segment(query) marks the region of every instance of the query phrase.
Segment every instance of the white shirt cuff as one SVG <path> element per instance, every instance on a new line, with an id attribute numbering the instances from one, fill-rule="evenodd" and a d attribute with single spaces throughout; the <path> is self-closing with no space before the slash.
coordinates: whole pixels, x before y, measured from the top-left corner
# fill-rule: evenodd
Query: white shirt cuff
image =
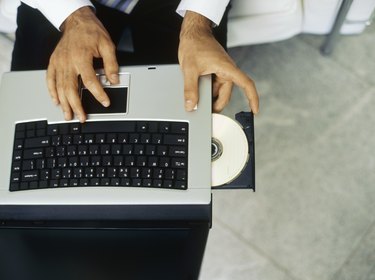
<path id="1" fill-rule="evenodd" d="M 200 14 L 211 20 L 214 24 L 219 25 L 228 4 L 230 0 L 182 0 L 177 8 L 176 12 L 182 16 L 184 16 L 187 10 L 195 12 Z"/>
<path id="2" fill-rule="evenodd" d="M 80 8 L 85 6 L 89 6 L 94 7 L 89 0 L 73 0 L 75 1 L 69 0 L 70 1 L 62 0 L 23 0 L 24 3 L 32 7 L 38 9 L 59 31 L 61 25 L 69 15 Z"/>

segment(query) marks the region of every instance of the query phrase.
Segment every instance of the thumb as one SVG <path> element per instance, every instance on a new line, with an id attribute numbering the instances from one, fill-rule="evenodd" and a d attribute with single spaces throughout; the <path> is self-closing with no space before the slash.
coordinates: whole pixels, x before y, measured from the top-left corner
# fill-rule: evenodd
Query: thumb
<path id="1" fill-rule="evenodd" d="M 185 110 L 187 111 L 191 111 L 196 110 L 196 107 L 199 99 L 198 92 L 198 85 L 199 75 L 196 74 L 192 72 L 186 71 L 188 72 L 184 72 L 184 90 L 185 106 Z"/>

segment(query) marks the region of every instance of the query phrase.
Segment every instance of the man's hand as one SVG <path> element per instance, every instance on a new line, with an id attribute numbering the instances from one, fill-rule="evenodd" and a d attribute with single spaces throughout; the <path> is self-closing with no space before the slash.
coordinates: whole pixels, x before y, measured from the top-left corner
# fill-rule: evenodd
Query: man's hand
<path id="1" fill-rule="evenodd" d="M 249 101 L 249 105 L 253 113 L 258 113 L 259 109 L 259 98 L 254 83 L 245 73 L 241 71 L 214 37 L 211 30 L 211 23 L 208 19 L 201 15 L 187 10 L 182 24 L 180 36 L 180 43 L 178 53 L 179 61 L 184 77 L 185 110 L 192 111 L 198 102 L 198 82 L 199 76 L 209 74 L 215 74 L 213 89 L 213 97 L 216 99 L 213 105 L 213 110 L 217 112 L 221 111 L 229 102 L 231 95 L 233 83 L 241 88 L 245 93 Z"/>
<path id="2" fill-rule="evenodd" d="M 78 76 L 80 75 L 83 82 L 87 88 L 103 106 L 107 107 L 110 105 L 110 101 L 103 89 L 96 76 L 93 66 L 93 58 L 103 58 L 104 70 L 107 78 L 111 83 L 115 84 L 119 82 L 118 73 L 118 66 L 115 54 L 115 47 L 108 33 L 92 11 L 90 7 L 83 7 L 73 13 L 66 19 L 61 27 L 63 34 L 56 48 L 51 56 L 47 72 L 47 83 L 50 94 L 55 104 L 60 104 L 62 108 L 66 120 L 71 120 L 74 113 L 82 123 L 87 119 L 81 103 L 78 92 Z"/>

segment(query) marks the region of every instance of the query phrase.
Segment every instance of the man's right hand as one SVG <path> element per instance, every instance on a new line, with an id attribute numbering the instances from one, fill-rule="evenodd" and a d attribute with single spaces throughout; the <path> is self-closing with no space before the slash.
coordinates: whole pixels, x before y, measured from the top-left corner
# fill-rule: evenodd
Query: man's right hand
<path id="1" fill-rule="evenodd" d="M 119 83 L 118 72 L 118 65 L 115 53 L 115 47 L 107 31 L 95 15 L 90 7 L 83 7 L 71 14 L 64 22 L 61 27 L 63 33 L 62 37 L 50 58 L 49 65 L 47 71 L 47 84 L 52 99 L 56 105 L 60 104 L 64 113 L 65 120 L 71 120 L 74 113 L 81 123 L 86 120 L 86 115 L 82 106 L 78 91 L 78 76 L 80 75 L 84 85 L 104 107 L 110 106 L 110 101 L 103 89 L 96 76 L 93 66 L 93 58 L 103 58 L 104 71 L 108 80 L 113 84 Z"/>

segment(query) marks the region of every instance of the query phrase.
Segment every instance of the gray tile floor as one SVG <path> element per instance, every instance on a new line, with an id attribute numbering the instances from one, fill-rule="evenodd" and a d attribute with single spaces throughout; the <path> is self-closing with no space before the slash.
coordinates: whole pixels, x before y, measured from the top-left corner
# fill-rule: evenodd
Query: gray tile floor
<path id="1" fill-rule="evenodd" d="M 256 192 L 215 190 L 213 197 L 214 216 L 200 278 L 204 280 L 250 279 L 283 280 L 375 280 L 375 274 L 375 134 L 375 78 L 375 26 L 370 26 L 361 36 L 342 37 L 332 56 L 324 57 L 319 54 L 319 47 L 323 40 L 323 36 L 303 35 L 282 42 L 230 49 L 230 53 L 241 68 L 255 79 L 260 96 L 261 110 L 255 120 L 256 134 Z M 9 69 L 12 42 L 0 36 L 0 74 Z M 247 102 L 239 90 L 235 89 L 232 100 L 223 113 L 233 117 L 235 112 L 247 109 Z"/>

